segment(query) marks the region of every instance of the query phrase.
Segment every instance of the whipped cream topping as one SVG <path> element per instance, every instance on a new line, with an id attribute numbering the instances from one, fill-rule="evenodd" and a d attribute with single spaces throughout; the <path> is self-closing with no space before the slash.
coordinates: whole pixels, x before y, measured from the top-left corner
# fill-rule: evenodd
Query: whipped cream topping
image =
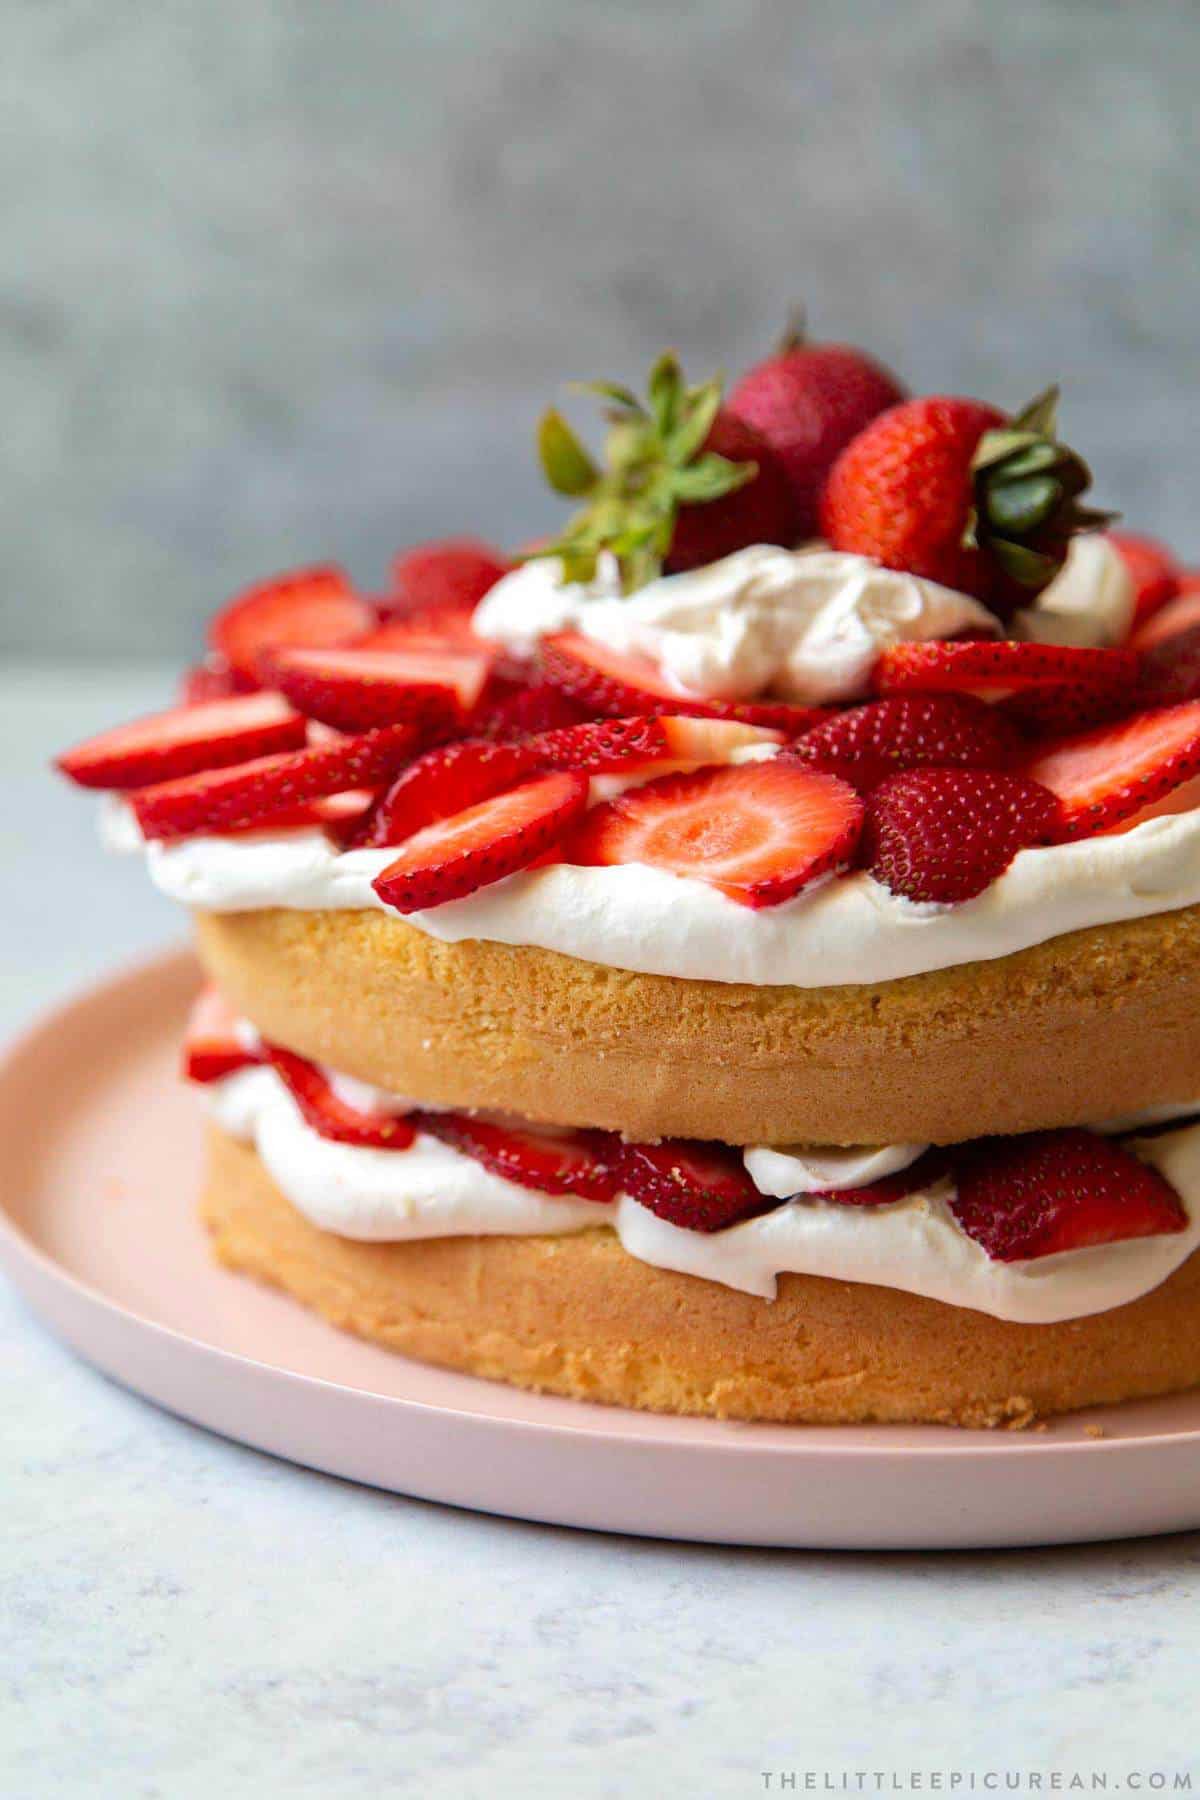
<path id="1" fill-rule="evenodd" d="M 1136 601 L 1134 585 L 1125 561 L 1110 540 L 1100 532 L 1076 534 L 1070 541 L 1066 560 L 1056 577 L 1043 589 L 1032 606 L 1018 612 L 1014 622 L 1017 635 L 1040 642 L 1075 647 L 1112 647 L 1124 643 L 1133 622 Z"/>
<path id="2" fill-rule="evenodd" d="M 971 597 L 911 575 L 886 569 L 869 558 L 812 546 L 794 550 L 755 544 L 703 568 L 654 580 L 630 596 L 622 596 L 615 566 L 606 558 L 590 584 L 563 584 L 556 558 L 536 558 L 503 578 L 484 598 L 472 619 L 475 631 L 523 655 L 533 651 L 540 636 L 570 628 L 615 651 L 650 656 L 680 693 L 740 701 L 766 693 L 812 705 L 864 695 L 872 668 L 881 649 L 898 642 L 946 638 L 968 629 L 999 632 L 996 618 Z"/>
<path id="3" fill-rule="evenodd" d="M 463 899 L 406 916 L 410 925 L 446 942 L 479 939 L 541 947 L 609 966 L 646 973 L 738 983 L 811 987 L 880 982 L 966 963 L 1002 957 L 1077 929 L 1161 913 L 1200 903 L 1200 809 L 1146 820 L 1126 832 L 1020 852 L 1005 873 L 977 898 L 951 908 L 911 904 L 858 871 L 777 908 L 750 910 L 704 883 L 641 864 L 599 868 L 552 865 L 514 875 Z M 170 844 L 144 843 L 128 810 L 118 802 L 104 809 L 102 830 L 112 848 L 145 850 L 151 879 L 168 897 L 208 911 L 271 909 L 387 910 L 370 885 L 394 857 L 393 850 L 339 851 L 320 830 L 199 837 Z"/>
<path id="4" fill-rule="evenodd" d="M 370 1241 L 407 1241 L 432 1237 L 572 1233 L 600 1226 L 612 1227 L 628 1253 L 654 1266 L 687 1273 L 767 1299 L 776 1297 L 778 1274 L 789 1272 L 888 1286 L 1020 1323 L 1045 1323 L 1080 1317 L 1127 1303 L 1158 1286 L 1200 1242 L 1200 1124 L 1133 1142 L 1131 1147 L 1166 1176 L 1183 1200 L 1190 1222 L 1185 1232 L 1063 1252 L 1025 1262 L 996 1262 L 958 1227 L 948 1203 L 953 1191 L 945 1179 L 887 1206 L 859 1206 L 797 1197 L 764 1215 L 711 1235 L 689 1231 L 659 1218 L 626 1194 L 610 1204 L 543 1195 L 501 1178 L 439 1140 L 420 1133 L 408 1150 L 378 1150 L 328 1141 L 309 1127 L 273 1069 L 246 1069 L 204 1089 L 210 1113 L 226 1133 L 253 1144 L 280 1191 L 313 1224 L 338 1235 Z M 814 1169 L 834 1161 L 829 1152 L 748 1150 L 745 1162 L 773 1156 Z M 856 1156 L 862 1173 L 877 1152 L 838 1152 L 845 1177 Z"/>

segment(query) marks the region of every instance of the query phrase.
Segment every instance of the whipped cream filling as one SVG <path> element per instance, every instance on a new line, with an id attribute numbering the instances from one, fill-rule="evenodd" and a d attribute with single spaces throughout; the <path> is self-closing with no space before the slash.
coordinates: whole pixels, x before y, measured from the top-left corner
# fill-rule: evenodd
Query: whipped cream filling
<path id="1" fill-rule="evenodd" d="M 629 971 L 727 982 L 812 987 L 881 982 L 966 963 L 999 958 L 1078 929 L 1166 912 L 1200 903 L 1200 809 L 1148 819 L 1125 832 L 1020 852 L 1005 873 L 977 898 L 951 908 L 915 904 L 892 894 L 863 871 L 847 875 L 781 906 L 755 911 L 699 881 L 643 865 L 586 868 L 562 864 L 524 871 L 459 900 L 406 916 L 414 927 L 447 942 L 477 939 L 540 947 Z M 102 829 L 111 848 L 144 849 L 151 879 L 168 896 L 191 907 L 220 912 L 272 908 L 388 911 L 370 886 L 396 854 L 389 849 L 340 852 L 320 829 L 192 838 L 173 843 L 144 843 L 128 808 L 117 800 L 104 809 Z"/>
<path id="2" fill-rule="evenodd" d="M 1017 635 L 1039 642 L 1075 647 L 1114 647 L 1126 641 L 1137 608 L 1134 585 L 1125 560 L 1103 533 L 1089 532 L 1071 538 L 1064 565 L 1031 606 L 1018 612 L 1014 624 Z"/>
<path id="3" fill-rule="evenodd" d="M 1191 1222 L 1182 1233 L 1090 1247 L 1011 1264 L 995 1261 L 958 1227 L 948 1204 L 953 1190 L 944 1178 L 894 1204 L 863 1206 L 796 1197 L 763 1216 L 710 1235 L 689 1231 L 659 1218 L 627 1194 L 604 1204 L 541 1194 L 500 1177 L 440 1141 L 420 1132 L 411 1148 L 400 1151 L 365 1148 L 329 1141 L 309 1127 L 274 1070 L 254 1066 L 205 1088 L 206 1105 L 228 1134 L 253 1145 L 282 1194 L 314 1225 L 341 1236 L 370 1241 L 407 1241 L 445 1236 L 572 1233 L 604 1225 L 615 1230 L 626 1252 L 651 1265 L 693 1275 L 770 1300 L 776 1296 L 778 1275 L 789 1272 L 891 1287 L 1019 1323 L 1046 1323 L 1081 1317 L 1127 1303 L 1158 1286 L 1200 1242 L 1200 1124 L 1130 1143 L 1138 1155 L 1161 1170 L 1179 1193 Z M 756 1158 L 768 1182 L 765 1156 L 813 1170 L 834 1162 L 830 1152 L 790 1148 L 786 1151 L 747 1150 L 747 1167 Z M 845 1178 L 857 1156 L 860 1176 L 873 1158 L 910 1152 L 912 1146 L 837 1154 Z"/>
<path id="4" fill-rule="evenodd" d="M 912 575 L 887 569 L 870 559 L 814 545 L 795 550 L 756 544 L 699 569 L 658 579 L 623 597 L 613 559 L 603 559 L 591 584 L 562 584 L 560 562 L 538 557 L 501 579 L 483 599 L 472 620 L 477 634 L 529 655 L 543 635 L 571 628 L 614 651 L 650 656 L 680 693 L 737 701 L 768 693 L 810 705 L 864 695 L 879 651 L 897 642 L 947 638 L 965 630 L 1000 632 L 996 617 L 971 597 Z"/>

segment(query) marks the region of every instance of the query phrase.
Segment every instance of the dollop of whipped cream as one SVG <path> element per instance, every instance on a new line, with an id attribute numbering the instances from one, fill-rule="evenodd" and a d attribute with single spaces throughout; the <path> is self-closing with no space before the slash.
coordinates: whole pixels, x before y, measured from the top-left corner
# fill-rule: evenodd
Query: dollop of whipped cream
<path id="1" fill-rule="evenodd" d="M 1161 1170 L 1182 1198 L 1191 1223 L 1181 1233 L 1084 1248 L 1023 1262 L 997 1262 L 960 1229 L 948 1205 L 953 1191 L 944 1179 L 891 1205 L 859 1206 L 796 1197 L 763 1216 L 712 1234 L 689 1231 L 659 1218 L 628 1195 L 604 1204 L 541 1194 L 495 1175 L 444 1143 L 423 1133 L 403 1152 L 352 1146 L 325 1139 L 309 1127 L 273 1069 L 246 1069 L 205 1088 L 207 1106 L 222 1130 L 254 1146 L 280 1191 L 312 1224 L 338 1235 L 368 1241 L 405 1241 L 450 1236 L 562 1234 L 609 1225 L 629 1254 L 651 1265 L 684 1272 L 770 1300 L 776 1296 L 778 1274 L 789 1272 L 888 1286 L 1024 1324 L 1077 1318 L 1128 1303 L 1166 1280 L 1200 1242 L 1200 1124 L 1133 1143 L 1138 1154 Z M 775 1156 L 815 1167 L 834 1161 L 829 1152 L 754 1149 L 745 1160 Z M 861 1176 L 872 1160 L 900 1154 L 897 1148 L 841 1153 L 843 1177 L 856 1157 Z"/>
<path id="2" fill-rule="evenodd" d="M 737 701 L 768 693 L 807 705 L 852 699 L 865 694 L 871 670 L 881 649 L 898 642 L 947 638 L 966 630 L 1000 632 L 998 620 L 972 597 L 915 576 L 886 569 L 871 559 L 814 545 L 795 550 L 756 544 L 699 569 L 658 579 L 623 597 L 615 564 L 604 558 L 591 584 L 563 583 L 557 558 L 535 558 L 500 580 L 473 614 L 474 631 L 521 654 L 529 654 L 542 636 L 569 628 L 615 651 L 649 656 L 680 693 Z"/>
<path id="3" fill-rule="evenodd" d="M 1034 604 L 1018 612 L 1013 623 L 1018 636 L 1040 642 L 1075 647 L 1113 647 L 1126 642 L 1135 612 L 1135 587 L 1126 565 L 1115 545 L 1101 532 L 1086 532 L 1072 537 L 1062 569 L 1038 596 Z"/>

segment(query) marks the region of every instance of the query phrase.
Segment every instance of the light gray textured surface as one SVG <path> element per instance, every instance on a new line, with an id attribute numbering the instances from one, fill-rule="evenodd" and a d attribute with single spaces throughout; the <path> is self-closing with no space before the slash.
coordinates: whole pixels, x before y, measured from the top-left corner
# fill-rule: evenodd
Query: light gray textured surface
<path id="1" fill-rule="evenodd" d="M 160 1413 L 102 1379 L 38 1328 L 0 1279 L 0 1793 L 8 1800 L 241 1800 L 264 1795 L 364 1800 L 391 1793 L 441 1800 L 762 1795 L 762 1772 L 849 1781 L 846 1793 L 911 1792 L 910 1771 L 962 1778 L 1021 1776 L 1107 1778 L 1109 1793 L 1158 1771 L 1200 1782 L 1194 1721 L 1200 1534 L 1107 1547 L 947 1556 L 774 1553 L 622 1540 L 480 1517 L 372 1492 L 269 1460 Z M 156 703 L 169 675 L 41 670 L 0 677 L 0 928 L 0 1035 L 73 985 L 178 932 L 178 922 L 129 861 L 101 856 L 86 799 L 46 780 L 44 760 L 68 739 Z"/>
<path id="2" fill-rule="evenodd" d="M 1102 498 L 1199 557 L 1193 415 L 1200 359 L 1197 294 L 1200 37 L 1194 0 L 807 0 L 446 1 L 419 7 L 365 1 L 11 0 L 4 14 L 5 259 L 0 276 L 0 529 L 0 647 L 64 655 L 177 652 L 194 639 L 214 601 L 255 574 L 331 555 L 372 583 L 396 544 L 470 526 L 514 544 L 552 519 L 528 450 L 534 417 L 557 383 L 575 374 L 637 375 L 663 342 L 676 341 L 695 370 L 743 364 L 771 342 L 787 302 L 802 295 L 819 330 L 872 344 L 919 388 L 965 391 L 1016 404 L 1053 375 L 1066 383 L 1065 426 L 1094 462 Z"/>

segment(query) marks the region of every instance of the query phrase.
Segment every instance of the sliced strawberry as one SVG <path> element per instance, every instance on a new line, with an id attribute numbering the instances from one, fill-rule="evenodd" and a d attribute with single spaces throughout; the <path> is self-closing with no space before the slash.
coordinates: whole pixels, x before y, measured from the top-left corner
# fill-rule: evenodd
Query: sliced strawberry
<path id="1" fill-rule="evenodd" d="M 382 799 L 360 841 L 361 847 L 384 847 L 400 843 L 431 824 L 458 814 L 512 787 L 538 770 L 540 759 L 523 745 L 495 743 L 487 739 L 469 738 L 429 750 L 404 769 Z"/>
<path id="2" fill-rule="evenodd" d="M 79 744 L 56 759 L 57 768 L 81 786 L 102 789 L 127 789 L 241 763 L 271 753 L 295 748 L 305 743 L 305 721 L 278 695 L 263 692 L 180 707 L 119 726 Z"/>
<path id="3" fill-rule="evenodd" d="M 491 1172 L 518 1185 L 550 1194 L 603 1202 L 615 1201 L 621 1189 L 608 1163 L 616 1138 L 601 1131 L 536 1129 L 526 1126 L 516 1129 L 457 1113 L 420 1114 L 419 1128 L 480 1163 Z"/>
<path id="4" fill-rule="evenodd" d="M 866 795 L 889 776 L 911 767 L 932 766 L 1001 767 L 1012 760 L 1018 742 L 1016 734 L 997 714 L 996 709 L 969 695 L 903 694 L 836 713 L 792 743 L 781 754 L 781 761 L 800 761 L 841 778 Z"/>
<path id="5" fill-rule="evenodd" d="M 1131 686 L 1136 676 L 1136 657 L 1128 650 L 1069 647 L 1039 643 L 972 639 L 968 640 L 904 643 L 883 649 L 874 670 L 874 685 L 880 693 L 954 691 L 998 699 L 1036 689 L 1112 691 Z"/>
<path id="6" fill-rule="evenodd" d="M 544 677 L 575 701 L 607 716 L 648 716 L 661 713 L 737 720 L 795 735 L 825 718 L 824 711 L 780 702 L 733 702 L 679 693 L 650 659 L 620 654 L 573 632 L 548 635 L 538 647 Z"/>
<path id="7" fill-rule="evenodd" d="M 512 568 L 510 563 L 495 549 L 475 539 L 449 539 L 415 546 L 398 554 L 393 561 L 393 593 L 385 604 L 408 617 L 418 613 L 434 621 L 448 614 L 469 615 L 495 583 Z"/>
<path id="8" fill-rule="evenodd" d="M 1200 574 L 1186 573 L 1180 577 L 1178 595 L 1166 604 L 1135 632 L 1131 640 L 1131 648 L 1144 652 L 1188 632 L 1200 624 Z"/>
<path id="9" fill-rule="evenodd" d="M 656 1143 L 615 1143 L 611 1153 L 612 1169 L 621 1190 L 661 1218 L 679 1227 L 705 1233 L 713 1233 L 778 1207 L 779 1201 L 762 1196 L 746 1171 L 740 1151 L 719 1143 L 667 1138 Z"/>
<path id="10" fill-rule="evenodd" d="M 364 1112 L 350 1105 L 339 1097 L 322 1071 L 307 1059 L 273 1044 L 264 1045 L 265 1056 L 290 1092 L 307 1124 L 323 1137 L 354 1146 L 398 1151 L 411 1147 L 417 1132 L 409 1117 L 385 1112 Z"/>
<path id="11" fill-rule="evenodd" d="M 202 773 L 140 790 L 131 796 L 131 805 L 143 833 L 147 838 L 170 839 L 207 832 L 220 833 L 248 828 L 259 822 L 269 826 L 276 815 L 285 814 L 312 801 L 355 788 L 374 787 L 392 778 L 422 741 L 416 726 L 402 724 L 290 753 L 262 757 L 235 768 Z"/>
<path id="12" fill-rule="evenodd" d="M 910 770 L 887 779 L 869 798 L 860 858 L 874 878 L 894 893 L 915 902 L 956 904 L 977 896 L 1005 871 L 1018 851 L 1045 841 L 1057 825 L 1055 797 L 1033 779 L 994 770 L 953 768 Z"/>
<path id="13" fill-rule="evenodd" d="M 478 639 L 456 642 L 424 633 L 408 633 L 386 624 L 368 635 L 351 647 L 355 657 L 379 657 L 379 670 L 386 668 L 389 681 L 414 687 L 436 687 L 451 690 L 464 716 L 477 705 L 489 678 L 501 658 L 499 649 Z"/>
<path id="14" fill-rule="evenodd" d="M 707 883 L 746 906 L 759 908 L 782 903 L 848 866 L 859 835 L 864 805 L 852 788 L 835 777 L 776 760 L 662 776 L 593 808 L 564 850 L 567 860 L 583 865 L 645 864 Z"/>
<path id="15" fill-rule="evenodd" d="M 857 1206 L 869 1206 L 893 1204 L 932 1185 L 946 1174 L 945 1154 L 940 1148 L 932 1148 L 906 1168 L 866 1186 L 813 1192 L 802 1196 L 806 1200 L 817 1199 L 832 1203 Z"/>
<path id="16" fill-rule="evenodd" d="M 429 826 L 408 839 L 397 857 L 372 884 L 380 899 L 403 914 L 455 900 L 524 868 L 561 840 L 583 813 L 587 803 L 588 781 L 583 774 L 561 772 L 544 775 Z"/>
<path id="17" fill-rule="evenodd" d="M 1111 531 L 1106 534 L 1121 556 L 1134 585 L 1135 600 L 1134 629 L 1145 623 L 1178 593 L 1178 567 L 1171 553 L 1159 541 L 1143 536 Z"/>
<path id="18" fill-rule="evenodd" d="M 1197 623 L 1154 643 L 1142 651 L 1137 693 L 1139 708 L 1168 706 L 1200 697 L 1200 606 L 1197 606 Z"/>
<path id="19" fill-rule="evenodd" d="M 981 1139 L 948 1151 L 958 1191 L 950 1206 L 958 1223 L 996 1261 L 1019 1261 L 1126 1239 L 1181 1232 L 1189 1222 L 1177 1192 L 1161 1174 L 1111 1139 L 1083 1129 L 1063 1129 L 1006 1138 Z"/>
<path id="20" fill-rule="evenodd" d="M 319 647 L 345 643 L 370 630 L 375 620 L 371 606 L 352 589 L 343 573 L 335 567 L 318 567 L 284 575 L 251 588 L 220 611 L 209 628 L 209 645 L 237 674 L 257 680 L 260 657 L 284 647 Z"/>
<path id="21" fill-rule="evenodd" d="M 585 722 L 595 716 L 594 710 L 572 700 L 565 692 L 548 682 L 536 680 L 529 683 L 512 686 L 488 705 L 486 693 L 481 704 L 486 710 L 478 718 L 475 729 L 499 741 L 505 741 Z"/>
<path id="22" fill-rule="evenodd" d="M 782 743 L 782 734 L 731 720 L 714 720 L 684 716 L 659 716 L 597 721 L 539 734 L 525 740 L 525 747 L 538 757 L 543 767 L 578 769 L 597 774 L 662 762 L 725 763 L 735 750 Z"/>
<path id="23" fill-rule="evenodd" d="M 236 673 L 219 658 L 211 657 L 185 671 L 179 680 L 178 693 L 179 704 L 186 706 L 231 697 L 237 694 L 257 691 L 260 684 Z"/>
<path id="24" fill-rule="evenodd" d="M 412 680 L 410 658 L 392 652 L 334 648 L 285 650 L 269 656 L 264 665 L 270 680 L 302 713 L 340 731 L 361 731 L 408 720 L 430 727 L 450 728 L 460 715 L 458 688 L 450 682 Z"/>
<path id="25" fill-rule="evenodd" d="M 1140 714 L 1119 723 L 1039 746 L 1024 764 L 1024 772 L 1057 796 L 1061 813 L 1055 835 L 1061 839 L 1091 836 L 1104 831 L 1161 799 L 1200 772 L 1200 700 Z"/>
<path id="26" fill-rule="evenodd" d="M 180 1071 L 185 1079 L 202 1084 L 216 1081 L 265 1060 L 261 1054 L 244 1046 L 236 1032 L 237 1016 L 216 987 L 210 984 L 203 988 L 193 1004 L 185 1029 Z"/>

